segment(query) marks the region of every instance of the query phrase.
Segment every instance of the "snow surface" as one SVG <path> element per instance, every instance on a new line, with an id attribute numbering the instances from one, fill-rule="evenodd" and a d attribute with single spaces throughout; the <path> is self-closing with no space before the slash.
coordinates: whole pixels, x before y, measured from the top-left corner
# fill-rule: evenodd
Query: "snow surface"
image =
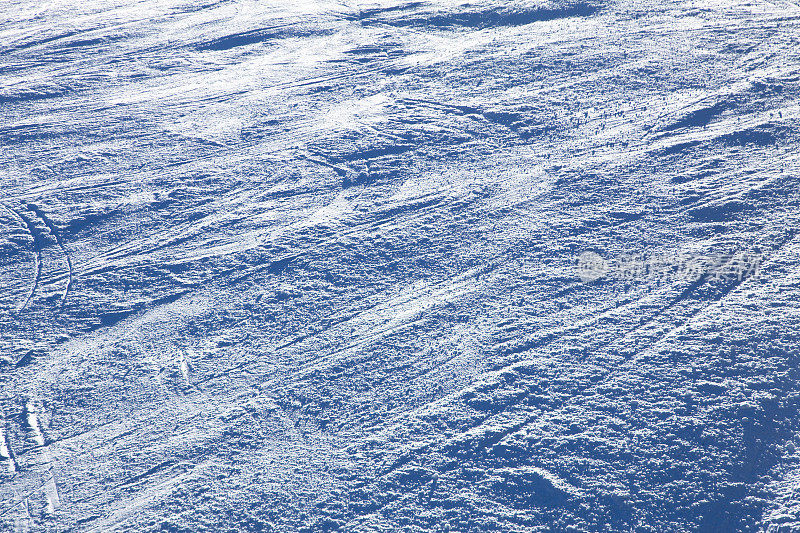
<path id="1" fill-rule="evenodd" d="M 0 17 L 0 530 L 24 532 L 449 531 L 800 532 L 800 251 L 797 217 L 800 210 L 800 5 L 790 0 L 637 0 L 447 1 L 3 0 Z M 739 250 L 761 257 L 760 273 L 738 277 L 578 279 L 575 259 L 588 250 L 604 258 L 706 255 Z"/>

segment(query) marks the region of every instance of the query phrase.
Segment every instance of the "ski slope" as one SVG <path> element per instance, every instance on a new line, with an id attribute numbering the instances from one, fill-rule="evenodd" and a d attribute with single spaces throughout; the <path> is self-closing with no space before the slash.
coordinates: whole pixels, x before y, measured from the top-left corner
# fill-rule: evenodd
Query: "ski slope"
<path id="1" fill-rule="evenodd" d="M 800 531 L 800 240 L 800 4 L 786 0 L 653 0 L 407 1 L 97 0 L 90 2 L 7 0 L 0 7 L 0 530 L 17 532 L 454 531 L 675 532 Z M 693 276 L 632 273 L 581 280 L 578 261 L 588 251 L 608 261 L 679 262 L 744 253 L 758 258 L 759 269 L 723 277 L 702 266 Z"/>

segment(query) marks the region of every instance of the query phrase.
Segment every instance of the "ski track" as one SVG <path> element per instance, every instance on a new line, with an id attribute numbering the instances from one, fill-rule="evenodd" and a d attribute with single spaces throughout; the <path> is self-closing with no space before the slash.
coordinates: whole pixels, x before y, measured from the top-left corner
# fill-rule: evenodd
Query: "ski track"
<path id="1" fill-rule="evenodd" d="M 34 251 L 35 255 L 35 274 L 29 291 L 22 304 L 17 311 L 21 312 L 27 307 L 39 287 L 42 275 L 42 258 L 40 240 L 30 219 L 24 216 L 16 210 L 4 205 L 5 208 L 21 220 L 33 240 Z"/>

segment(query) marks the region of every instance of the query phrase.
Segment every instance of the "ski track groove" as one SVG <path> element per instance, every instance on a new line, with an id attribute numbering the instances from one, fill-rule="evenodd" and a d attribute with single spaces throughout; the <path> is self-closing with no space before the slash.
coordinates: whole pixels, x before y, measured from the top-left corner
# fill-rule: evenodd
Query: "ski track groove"
<path id="1" fill-rule="evenodd" d="M 74 275 L 72 261 L 71 257 L 64 244 L 60 233 L 55 225 L 44 212 L 44 211 L 34 204 L 28 203 L 27 207 L 35 213 L 42 221 L 54 237 L 66 261 L 68 270 L 67 275 L 68 276 L 67 283 L 60 298 L 59 309 L 63 308 L 74 280 Z"/>
<path id="2" fill-rule="evenodd" d="M 42 277 L 42 250 L 39 236 L 32 221 L 18 211 L 4 204 L 1 204 L 9 211 L 15 214 L 24 224 L 33 241 L 35 257 L 35 275 L 29 292 L 23 303 L 17 311 L 18 314 L 27 308 L 38 288 Z"/>

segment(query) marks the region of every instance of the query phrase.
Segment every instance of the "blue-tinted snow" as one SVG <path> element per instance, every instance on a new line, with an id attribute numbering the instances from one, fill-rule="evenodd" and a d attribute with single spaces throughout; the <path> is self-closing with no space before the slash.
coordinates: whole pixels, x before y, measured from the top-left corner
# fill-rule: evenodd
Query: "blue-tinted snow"
<path id="1" fill-rule="evenodd" d="M 2 531 L 485 531 L 800 532 L 799 372 L 798 119 L 800 115 L 800 6 L 788 0 L 699 2 L 678 0 L 404 1 L 97 0 L 88 2 L 7 0 L 0 5 L 0 523 Z M 732 257 L 739 251 L 760 259 L 758 275 L 716 276 L 700 267 L 695 277 L 628 274 L 582 281 L 575 270 L 580 254 L 611 261 Z"/>

